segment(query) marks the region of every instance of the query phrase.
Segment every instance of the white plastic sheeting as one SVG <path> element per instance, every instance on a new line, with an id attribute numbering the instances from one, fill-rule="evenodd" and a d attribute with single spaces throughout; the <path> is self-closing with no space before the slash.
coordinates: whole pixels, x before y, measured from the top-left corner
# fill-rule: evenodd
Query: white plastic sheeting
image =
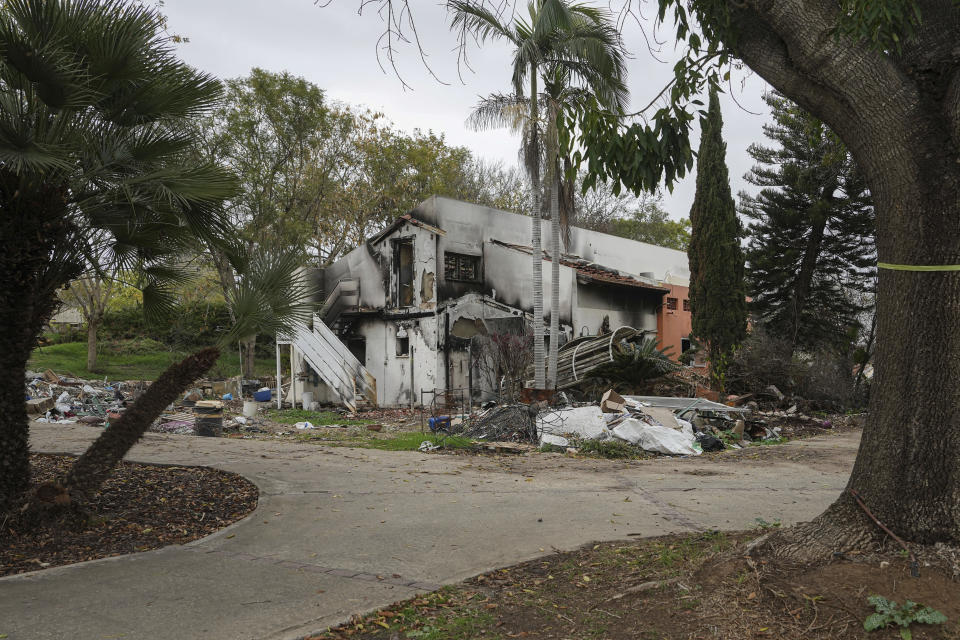
<path id="1" fill-rule="evenodd" d="M 569 437 L 587 440 L 604 440 L 617 439 L 637 445 L 646 450 L 672 455 L 699 455 L 701 451 L 694 447 L 695 439 L 692 424 L 676 417 L 667 409 L 667 416 L 656 417 L 669 417 L 671 425 L 651 424 L 633 417 L 627 417 L 611 428 L 607 423 L 621 418 L 624 414 L 608 413 L 604 414 L 598 406 L 584 406 L 542 414 L 538 419 L 538 427 L 541 445 L 546 444 L 562 447 L 570 446 Z"/>
<path id="2" fill-rule="evenodd" d="M 545 443 L 544 436 L 557 436 L 572 435 L 582 439 L 601 440 L 611 439 L 611 433 L 607 426 L 602 412 L 599 406 L 585 406 L 542 413 L 538 418 L 538 430 L 541 435 L 541 443 Z M 558 444 L 558 446 L 565 446 L 555 442 L 549 442 L 549 444 Z"/>
<path id="3" fill-rule="evenodd" d="M 689 436 L 684 432 L 659 425 L 648 424 L 635 418 L 628 418 L 616 426 L 612 431 L 614 436 L 630 443 L 638 445 L 645 450 L 673 455 L 699 455 L 699 451 L 692 446 L 695 440 L 692 434 L 692 426 Z"/>

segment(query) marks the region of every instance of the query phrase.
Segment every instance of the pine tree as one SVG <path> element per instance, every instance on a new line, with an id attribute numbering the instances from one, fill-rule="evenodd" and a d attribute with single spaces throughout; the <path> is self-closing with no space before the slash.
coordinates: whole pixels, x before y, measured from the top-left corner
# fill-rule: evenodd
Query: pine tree
<path id="1" fill-rule="evenodd" d="M 824 124 L 775 91 L 764 98 L 772 110 L 773 122 L 763 127 L 766 137 L 774 143 L 770 148 L 754 143 L 748 151 L 758 163 L 745 178 L 762 189 L 758 195 L 741 194 L 740 212 L 752 221 L 748 226 L 747 283 L 752 300 L 750 307 L 756 322 L 797 350 L 810 352 L 821 348 L 848 349 L 853 333 L 858 330 L 865 311 L 862 300 L 871 300 L 876 274 L 873 207 L 866 185 L 848 150 Z"/>
<path id="2" fill-rule="evenodd" d="M 722 118 L 717 95 L 714 91 L 710 97 L 708 115 L 701 120 L 702 131 L 697 163 L 696 193 L 690 216 L 691 236 L 689 249 L 690 285 L 690 299 L 692 310 L 692 335 L 707 348 L 714 374 L 720 376 L 732 351 L 746 337 L 746 310 L 743 251 L 740 246 L 741 230 L 731 192 L 725 157 L 726 146 L 722 138 Z"/>

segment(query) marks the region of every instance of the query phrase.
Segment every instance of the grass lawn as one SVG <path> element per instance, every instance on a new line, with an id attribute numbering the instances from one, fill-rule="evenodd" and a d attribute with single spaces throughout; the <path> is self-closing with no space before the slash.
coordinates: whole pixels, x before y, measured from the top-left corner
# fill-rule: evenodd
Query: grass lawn
<path id="1" fill-rule="evenodd" d="M 423 442 L 428 441 L 445 449 L 471 449 L 475 446 L 470 439 L 458 436 L 446 436 L 429 433 L 412 432 L 400 434 L 392 438 L 380 439 L 372 439 L 359 446 L 392 451 L 417 451 Z"/>
<path id="2" fill-rule="evenodd" d="M 146 348 L 129 348 L 126 340 L 116 344 L 102 343 L 96 372 L 86 370 L 86 354 L 87 346 L 85 342 L 75 342 L 39 347 L 34 351 L 28 364 L 29 369 L 41 372 L 48 368 L 61 375 L 69 374 L 86 379 L 101 379 L 105 376 L 111 380 L 154 380 L 169 366 L 187 356 L 190 351 L 172 351 L 153 341 L 149 341 Z M 215 378 L 227 378 L 240 374 L 239 354 L 232 351 L 221 355 L 207 376 Z M 256 360 L 256 374 L 263 375 L 274 373 L 276 365 L 272 358 L 262 358 Z M 139 341 L 141 346 L 146 341 Z"/>
<path id="3" fill-rule="evenodd" d="M 374 424 L 372 420 L 347 419 L 337 412 L 331 411 L 309 411 L 298 409 L 286 409 L 280 410 L 272 409 L 267 412 L 267 419 L 274 422 L 285 424 L 293 424 L 306 421 L 316 426 L 343 425 L 361 425 Z"/>

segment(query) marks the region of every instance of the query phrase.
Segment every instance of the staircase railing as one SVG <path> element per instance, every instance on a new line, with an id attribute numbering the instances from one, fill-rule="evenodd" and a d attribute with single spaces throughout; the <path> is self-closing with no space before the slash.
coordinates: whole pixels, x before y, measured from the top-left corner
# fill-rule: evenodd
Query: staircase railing
<path id="1" fill-rule="evenodd" d="M 345 406 L 355 412 L 358 407 L 358 402 L 365 400 L 370 406 L 377 406 L 376 379 L 326 324 L 318 317 L 314 315 L 312 328 L 302 324 L 297 327 L 293 335 L 277 337 L 280 344 L 293 344 L 324 382 L 333 389 Z"/>

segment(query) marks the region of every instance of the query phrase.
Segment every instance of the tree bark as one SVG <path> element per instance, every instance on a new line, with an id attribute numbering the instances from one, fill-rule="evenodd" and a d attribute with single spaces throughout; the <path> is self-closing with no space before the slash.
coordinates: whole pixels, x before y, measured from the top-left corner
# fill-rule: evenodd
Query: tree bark
<path id="1" fill-rule="evenodd" d="M 555 168 L 552 176 L 551 201 L 551 305 L 549 331 L 549 346 L 547 382 L 549 388 L 555 388 L 557 383 L 558 351 L 559 343 L 560 279 L 560 224 L 559 197 L 560 181 Z"/>
<path id="2" fill-rule="evenodd" d="M 532 271 L 534 355 L 534 387 L 540 389 L 546 388 L 544 361 L 543 290 L 542 268 L 541 189 L 539 158 L 539 145 L 537 133 L 539 125 L 538 98 L 537 82 L 538 78 L 538 68 L 532 64 L 531 73 L 531 93 L 530 124 L 532 130 L 530 138 L 530 148 L 526 150 L 526 159 L 531 182 L 531 218 L 532 232 L 531 237 L 532 255 L 531 259 Z"/>
<path id="3" fill-rule="evenodd" d="M 796 351 L 801 321 L 820 253 L 828 218 L 825 210 L 811 212 L 815 217 L 807 242 L 794 287 L 793 306 L 793 322 L 790 346 L 791 350 L 790 357 Z"/>
<path id="4" fill-rule="evenodd" d="M 220 353 L 216 348 L 207 348 L 171 366 L 154 382 L 149 386 L 145 393 L 100 435 L 74 464 L 68 474 L 62 491 L 38 492 L 38 496 L 45 496 L 46 500 L 62 505 L 73 503 L 94 493 L 109 476 L 114 468 L 145 432 L 150 425 L 171 402 L 175 401 L 186 388 L 213 366 Z M 69 500 L 57 500 L 66 492 Z"/>
<path id="5" fill-rule="evenodd" d="M 24 382 L 27 362 L 41 332 L 57 305 L 56 290 L 77 275 L 79 268 L 58 251 L 70 246 L 71 227 L 64 209 L 64 191 L 53 185 L 41 190 L 21 183 L 21 178 L 0 167 L 0 317 L 0 445 L 0 513 L 8 512 L 20 503 L 30 482 L 29 448 L 28 444 L 29 426 L 24 399 Z"/>
<path id="6" fill-rule="evenodd" d="M 98 348 L 97 338 L 100 321 L 90 318 L 87 324 L 87 358 L 86 369 L 90 372 L 94 372 L 97 364 Z"/>
<path id="7" fill-rule="evenodd" d="M 782 0 L 750 3 L 732 11 L 737 54 L 753 70 L 802 107 L 824 120 L 841 137 L 866 175 L 877 213 L 876 242 L 879 262 L 903 265 L 960 265 L 960 94 L 955 46 L 960 32 L 960 11 L 948 0 L 923 1 L 923 23 L 915 40 L 905 44 L 902 56 L 890 56 L 866 43 L 834 32 L 839 5 L 829 0 Z M 880 268 L 878 278 L 875 371 L 869 407 L 870 413 L 848 486 L 856 490 L 876 516 L 896 533 L 910 542 L 960 544 L 960 354 L 960 271 L 903 271 Z M 839 550 L 840 529 L 877 531 L 875 524 L 855 516 L 847 493 L 817 520 L 785 534 L 809 543 L 817 538 L 825 549 Z"/>
<path id="8" fill-rule="evenodd" d="M 242 360 L 241 364 L 242 378 L 249 379 L 255 377 L 255 351 L 257 339 L 256 335 L 245 338 L 241 342 L 241 352 Z"/>
<path id="9" fill-rule="evenodd" d="M 224 299 L 229 302 L 236 291 L 236 275 L 233 268 L 225 254 L 221 251 L 216 249 L 211 249 L 211 257 L 218 274 L 218 279 Z M 232 305 L 228 304 L 227 309 L 231 322 L 236 322 L 234 311 Z"/>

